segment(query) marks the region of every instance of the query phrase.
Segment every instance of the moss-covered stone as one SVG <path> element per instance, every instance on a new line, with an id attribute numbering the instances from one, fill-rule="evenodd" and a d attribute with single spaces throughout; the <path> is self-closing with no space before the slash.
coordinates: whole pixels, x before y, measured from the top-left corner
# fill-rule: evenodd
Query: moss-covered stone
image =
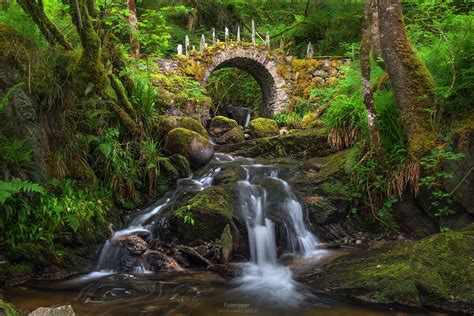
<path id="1" fill-rule="evenodd" d="M 220 137 L 237 127 L 238 127 L 238 125 L 237 121 L 223 116 L 215 116 L 211 121 L 209 129 L 210 134 L 215 137 Z"/>
<path id="2" fill-rule="evenodd" d="M 169 157 L 169 158 L 171 162 L 177 171 L 178 177 L 180 178 L 184 178 L 189 176 L 190 174 L 190 165 L 188 160 L 183 155 L 177 154 L 175 154 Z"/>
<path id="3" fill-rule="evenodd" d="M 224 262 L 228 262 L 233 249 L 233 240 L 230 227 L 229 225 L 226 225 L 223 231 L 220 239 L 220 243 L 222 250 L 222 254 L 224 261 Z"/>
<path id="4" fill-rule="evenodd" d="M 279 134 L 279 129 L 277 124 L 275 120 L 263 118 L 258 118 L 253 120 L 252 120 L 249 125 L 250 129 L 250 133 L 253 138 L 258 138 L 275 136 Z"/>
<path id="5" fill-rule="evenodd" d="M 237 126 L 228 131 L 217 139 L 217 143 L 220 144 L 234 144 L 239 143 L 245 141 L 245 138 L 244 133 L 241 127 Z"/>
<path id="6" fill-rule="evenodd" d="M 176 128 L 184 128 L 195 132 L 206 138 L 209 137 L 206 130 L 199 121 L 193 118 L 184 116 L 163 116 L 158 117 L 156 124 L 157 125 L 156 138 L 161 139 L 167 135 L 170 131 Z"/>
<path id="7" fill-rule="evenodd" d="M 208 139 L 193 131 L 183 128 L 175 128 L 166 135 L 165 140 L 165 149 L 172 154 L 180 154 L 188 159 L 192 167 L 197 168 L 207 163 L 212 159 L 214 152 L 214 146 Z"/>
<path id="8" fill-rule="evenodd" d="M 321 129 L 311 129 L 309 130 L 298 131 L 272 137 L 252 139 L 238 144 L 231 144 L 220 146 L 218 151 L 225 152 L 231 152 L 236 155 L 248 157 L 259 157 L 272 158 L 283 157 L 302 158 L 318 156 L 321 157 L 326 156 L 332 153 L 331 149 L 327 143 L 327 135 L 325 131 Z"/>
<path id="9" fill-rule="evenodd" d="M 19 316 L 20 314 L 15 308 L 14 306 L 0 299 L 0 315 L 9 316 Z"/>
<path id="10" fill-rule="evenodd" d="M 197 240 L 206 241 L 214 241 L 220 239 L 226 225 L 234 226 L 233 219 L 236 215 L 234 207 L 234 191 L 232 185 L 224 185 L 216 187 L 210 187 L 200 192 L 196 195 L 185 205 L 177 210 L 174 216 L 177 223 L 177 235 L 180 241 L 184 243 L 191 243 Z M 186 224 L 181 220 L 182 215 L 188 215 L 194 219 L 194 224 Z"/>
<path id="11" fill-rule="evenodd" d="M 455 311 L 474 312 L 474 223 L 463 230 L 437 234 L 419 241 L 413 241 L 399 242 L 389 247 L 357 254 L 343 258 L 324 267 L 321 272 L 314 275 L 305 281 L 318 289 L 334 291 L 365 300 L 386 303 L 396 303 L 409 306 L 427 306 Z M 301 280 L 306 280 L 302 275 Z"/>

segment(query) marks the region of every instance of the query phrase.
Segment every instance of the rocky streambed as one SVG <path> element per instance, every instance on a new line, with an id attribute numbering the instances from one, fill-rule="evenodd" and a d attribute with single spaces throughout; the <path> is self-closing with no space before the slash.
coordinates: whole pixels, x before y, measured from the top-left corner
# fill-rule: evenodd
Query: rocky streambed
<path id="1" fill-rule="evenodd" d="M 326 143 L 326 136 L 320 129 L 291 132 L 287 134 L 219 145 L 212 161 L 194 172 L 193 176 L 178 181 L 177 188 L 148 208 L 130 215 L 124 229 L 114 231 L 98 253 L 90 273 L 55 282 L 35 281 L 23 286 L 3 289 L 3 297 L 27 311 L 37 307 L 71 304 L 78 314 L 162 313 L 210 314 L 229 311 L 238 313 L 283 314 L 292 313 L 334 315 L 344 313 L 354 315 L 391 315 L 393 309 L 402 310 L 409 314 L 428 315 L 432 309 L 471 314 L 474 310 L 474 229 L 472 225 L 463 230 L 434 235 L 422 240 L 406 240 L 409 236 L 373 230 L 364 215 L 351 216 L 351 202 L 346 188 L 347 178 L 342 169 L 351 151 L 332 152 Z M 249 224 L 249 218 L 256 215 L 241 213 L 244 204 L 246 209 L 258 210 L 260 204 L 263 217 Z M 242 186 L 242 182 L 249 195 L 242 201 Z M 249 234 L 249 228 L 255 229 L 254 235 Z"/>

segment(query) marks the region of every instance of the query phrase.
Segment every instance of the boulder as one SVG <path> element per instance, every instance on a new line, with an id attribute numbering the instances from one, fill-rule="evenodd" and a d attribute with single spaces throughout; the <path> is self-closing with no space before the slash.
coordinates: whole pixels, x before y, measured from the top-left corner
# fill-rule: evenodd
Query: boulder
<path id="1" fill-rule="evenodd" d="M 183 128 L 175 128 L 165 136 L 165 149 L 171 154 L 180 154 L 187 158 L 193 168 L 197 168 L 204 165 L 210 161 L 214 154 L 214 146 L 208 139 L 193 131 Z"/>
<path id="2" fill-rule="evenodd" d="M 275 136 L 279 135 L 279 129 L 277 124 L 275 120 L 263 118 L 259 118 L 252 120 L 249 125 L 250 127 L 250 133 L 253 138 L 258 138 Z"/>
<path id="3" fill-rule="evenodd" d="M 176 211 L 170 214 L 170 220 L 175 231 L 175 235 L 178 239 L 179 243 L 186 245 L 197 245 L 222 239 L 221 238 L 226 226 L 229 226 L 233 235 L 236 234 L 236 226 L 235 219 L 238 215 L 234 204 L 235 195 L 233 185 L 221 185 L 209 187 L 201 191 L 185 204 Z M 193 219 L 193 223 L 184 223 L 184 216 L 188 216 Z M 238 237 L 229 239 L 234 243 L 238 243 Z"/>
<path id="4" fill-rule="evenodd" d="M 189 176 L 191 174 L 189 161 L 183 155 L 179 154 L 175 154 L 171 156 L 170 155 L 169 159 L 172 164 L 175 168 L 177 172 L 179 178 L 185 178 Z"/>
<path id="5" fill-rule="evenodd" d="M 414 307 L 426 307 L 470 314 L 474 312 L 474 266 L 471 261 L 474 254 L 474 223 L 462 230 L 436 234 L 418 241 L 401 241 L 390 243 L 380 248 L 367 251 L 357 251 L 352 254 L 338 258 L 336 262 L 331 262 L 310 270 L 298 276 L 298 280 L 308 285 L 317 291 L 327 291 L 373 303 L 397 304 Z"/>
<path id="6" fill-rule="evenodd" d="M 209 138 L 207 132 L 200 122 L 194 118 L 183 116 L 163 116 L 158 117 L 157 122 L 157 133 L 155 136 L 159 139 L 161 139 L 167 135 L 171 131 L 176 128 L 184 128 L 195 132 L 206 138 Z"/>
<path id="7" fill-rule="evenodd" d="M 217 139 L 217 143 L 220 144 L 232 144 L 239 143 L 245 141 L 245 137 L 241 127 L 237 126 L 228 131 Z"/>
<path id="8" fill-rule="evenodd" d="M 49 308 L 41 307 L 33 311 L 33 312 L 28 315 L 31 316 L 72 316 L 76 315 L 71 305 L 63 305 L 65 306 L 61 306 L 54 308 Z"/>
<path id="9" fill-rule="evenodd" d="M 147 243 L 141 238 L 135 235 L 131 235 L 129 236 L 121 237 L 119 240 L 125 247 L 129 252 L 135 255 L 140 255 L 144 253 L 147 249 Z"/>
<path id="10" fill-rule="evenodd" d="M 211 121 L 209 129 L 210 134 L 215 137 L 219 138 L 220 137 L 229 131 L 236 127 L 238 127 L 238 123 L 234 120 L 223 116 L 215 116 Z"/>
<path id="11" fill-rule="evenodd" d="M 143 256 L 146 268 L 152 271 L 174 271 L 179 272 L 184 270 L 174 259 L 160 251 L 154 250 L 148 250 Z"/>

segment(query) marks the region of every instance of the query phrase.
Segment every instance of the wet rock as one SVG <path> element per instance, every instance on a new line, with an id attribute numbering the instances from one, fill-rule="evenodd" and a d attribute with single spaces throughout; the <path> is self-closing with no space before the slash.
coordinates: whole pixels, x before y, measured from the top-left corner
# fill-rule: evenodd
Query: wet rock
<path id="1" fill-rule="evenodd" d="M 226 225 L 220 239 L 220 244 L 222 251 L 222 256 L 223 262 L 227 263 L 229 261 L 233 248 L 233 243 L 231 231 L 229 225 Z"/>
<path id="2" fill-rule="evenodd" d="M 434 235 L 419 241 L 401 241 L 391 242 L 380 248 L 367 251 L 358 251 L 337 260 L 336 262 L 319 267 L 320 271 L 313 270 L 297 277 L 300 281 L 319 291 L 327 291 L 371 302 L 390 304 L 398 304 L 414 307 L 429 307 L 470 314 L 474 312 L 474 287 L 474 266 L 471 261 L 474 254 L 474 223 L 462 230 Z"/>
<path id="3" fill-rule="evenodd" d="M 214 154 L 214 146 L 209 140 L 197 133 L 183 128 L 175 128 L 165 136 L 165 149 L 172 154 L 180 154 L 187 158 L 194 169 L 204 165 L 210 161 Z"/>
<path id="4" fill-rule="evenodd" d="M 180 272 L 184 270 L 174 259 L 160 251 L 156 250 L 149 250 L 144 254 L 143 258 L 146 268 L 152 271 L 173 271 Z"/>
<path id="5" fill-rule="evenodd" d="M 414 199 L 409 198 L 405 198 L 404 200 L 396 202 L 393 206 L 393 212 L 396 220 L 399 226 L 401 231 L 407 235 L 414 238 L 422 238 L 433 234 L 439 231 L 438 225 L 436 223 L 432 218 L 428 216 Z"/>
<path id="6" fill-rule="evenodd" d="M 444 183 L 445 190 L 448 192 L 453 192 L 453 200 L 461 205 L 467 213 L 474 215 L 474 195 L 474 132 L 471 132 L 458 141 L 457 150 L 464 154 L 464 158 L 457 160 L 446 161 L 443 165 L 443 170 L 453 174 L 454 178 Z"/>
<path id="7" fill-rule="evenodd" d="M 188 262 L 194 266 L 208 267 L 213 265 L 211 261 L 207 259 L 196 251 L 193 247 L 191 247 L 183 245 L 176 245 L 177 249 L 182 252 L 184 256 L 186 256 Z"/>
<path id="8" fill-rule="evenodd" d="M 185 178 L 189 176 L 191 174 L 189 162 L 183 155 L 177 154 L 175 154 L 169 157 L 169 158 L 171 162 L 175 168 L 180 179 L 181 178 Z"/>
<path id="9" fill-rule="evenodd" d="M 187 245 L 194 243 L 199 240 L 203 242 L 212 242 L 220 238 L 227 224 L 230 225 L 232 234 L 236 234 L 234 218 L 238 217 L 235 207 L 234 184 L 209 187 L 205 189 L 197 194 L 175 212 L 172 212 L 169 216 L 174 229 L 175 235 L 180 243 Z M 194 219 L 194 224 L 184 223 L 183 216 L 187 215 Z M 239 238 L 235 238 L 233 242 L 237 242 Z"/>
<path id="10" fill-rule="evenodd" d="M 245 137 L 241 127 L 234 127 L 234 128 L 228 131 L 217 139 L 217 143 L 220 144 L 232 144 L 239 143 L 245 141 Z"/>
<path id="11" fill-rule="evenodd" d="M 241 273 L 241 269 L 236 266 L 234 266 L 223 264 L 212 264 L 206 269 L 208 270 L 216 273 L 222 276 L 232 278 L 239 276 Z"/>
<path id="12" fill-rule="evenodd" d="M 146 242 L 141 238 L 135 235 L 131 235 L 129 236 L 121 237 L 118 239 L 125 247 L 129 252 L 135 255 L 140 255 L 145 252 L 148 246 Z"/>
<path id="13" fill-rule="evenodd" d="M 30 312 L 29 316 L 72 316 L 76 315 L 71 305 L 63 305 L 65 306 L 61 306 L 54 308 L 48 308 L 42 307 L 35 310 L 31 313 Z"/>
<path id="14" fill-rule="evenodd" d="M 312 129 L 301 131 L 289 131 L 289 134 L 279 135 L 278 128 L 275 137 L 251 139 L 238 144 L 232 144 L 222 145 L 218 147 L 218 151 L 232 153 L 236 155 L 247 157 L 256 157 L 275 158 L 279 157 L 306 158 L 318 156 L 321 157 L 331 154 L 332 152 L 327 142 L 327 135 L 325 131 L 321 129 Z"/>
<path id="15" fill-rule="evenodd" d="M 320 243 L 315 247 L 318 249 L 325 249 L 329 250 L 333 249 L 337 249 L 341 248 L 341 245 L 338 243 Z"/>
<path id="16" fill-rule="evenodd" d="M 223 116 L 215 116 L 211 121 L 209 129 L 210 134 L 215 137 L 219 138 L 228 132 L 237 127 L 238 127 L 238 125 L 237 121 Z"/>
<path id="17" fill-rule="evenodd" d="M 230 112 L 231 117 L 237 121 L 239 125 L 244 126 L 246 122 L 248 116 L 251 112 L 251 110 L 249 107 L 241 106 L 229 106 L 228 109 L 229 114 Z"/>
<path id="18" fill-rule="evenodd" d="M 258 118 L 251 121 L 249 126 L 250 128 L 250 133 L 253 138 L 259 138 L 275 136 L 279 135 L 279 129 L 277 124 L 275 120 L 263 118 Z"/>

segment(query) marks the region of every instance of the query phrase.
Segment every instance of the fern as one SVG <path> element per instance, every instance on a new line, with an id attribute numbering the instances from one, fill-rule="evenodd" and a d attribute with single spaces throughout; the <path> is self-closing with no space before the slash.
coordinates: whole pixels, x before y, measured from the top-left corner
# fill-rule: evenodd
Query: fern
<path id="1" fill-rule="evenodd" d="M 46 194 L 46 190 L 42 185 L 28 181 L 18 179 L 14 179 L 9 182 L 0 181 L 0 205 L 3 205 L 9 198 L 18 193 L 23 193 L 34 192 L 42 194 Z"/>
<path id="2" fill-rule="evenodd" d="M 18 89 L 24 84 L 21 82 L 11 87 L 6 93 L 0 100 L 0 112 L 3 111 L 4 108 L 9 100 L 10 96 Z"/>

